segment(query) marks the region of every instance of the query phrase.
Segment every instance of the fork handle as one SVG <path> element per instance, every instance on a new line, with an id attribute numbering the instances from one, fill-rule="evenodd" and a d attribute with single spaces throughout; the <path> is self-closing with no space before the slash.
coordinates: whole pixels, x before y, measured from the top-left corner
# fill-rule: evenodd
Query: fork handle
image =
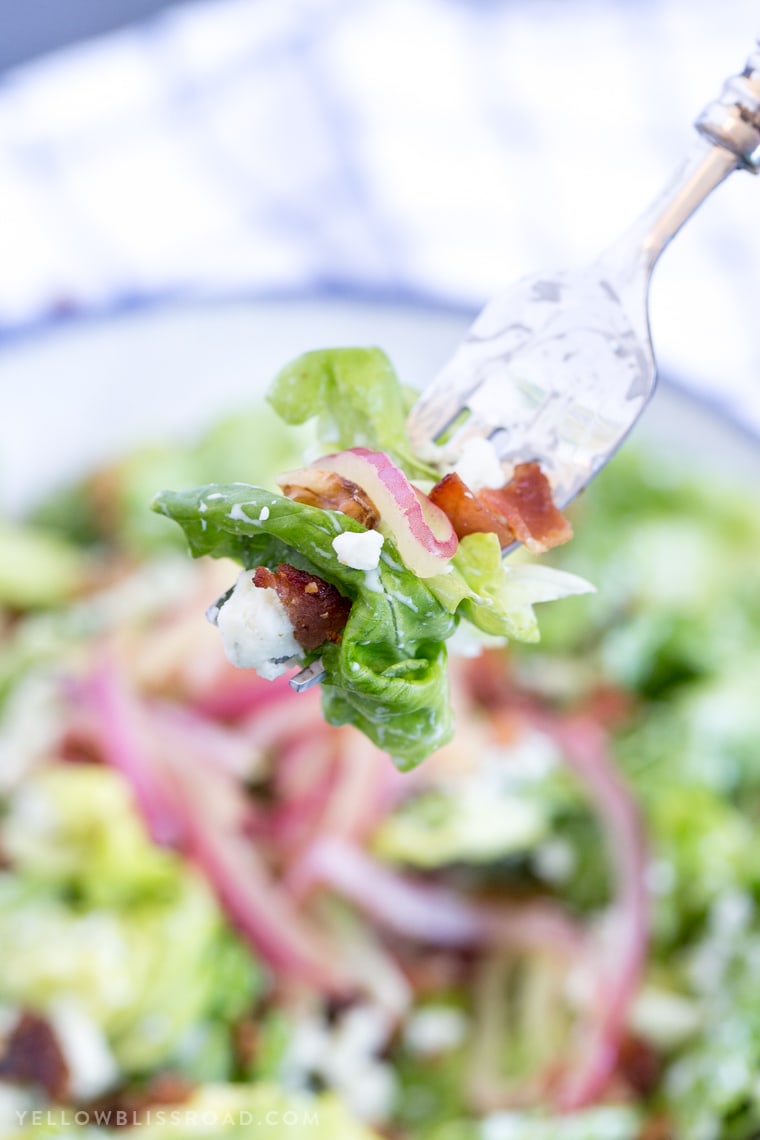
<path id="1" fill-rule="evenodd" d="M 719 97 L 708 105 L 696 120 L 695 127 L 702 136 L 713 144 L 727 149 L 737 157 L 740 165 L 756 173 L 760 170 L 760 39 L 750 56 L 743 71 L 727 80 Z"/>
<path id="2" fill-rule="evenodd" d="M 734 170 L 743 168 L 755 173 L 760 172 L 760 40 L 742 73 L 727 80 L 718 99 L 709 104 L 694 123 L 701 138 L 671 181 L 635 224 L 603 254 L 599 261 L 603 267 L 613 270 L 621 282 L 636 282 L 642 273 L 648 274 L 671 239 L 705 199 Z"/>

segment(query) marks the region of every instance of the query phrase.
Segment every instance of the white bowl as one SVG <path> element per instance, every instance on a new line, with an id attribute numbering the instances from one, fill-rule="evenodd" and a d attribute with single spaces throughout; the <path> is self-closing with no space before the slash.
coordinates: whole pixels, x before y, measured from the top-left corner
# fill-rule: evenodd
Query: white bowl
<path id="1" fill-rule="evenodd" d="M 470 314 L 399 304 L 340 299 L 305 299 L 173 305 L 55 326 L 0 349 L 0 385 L 3 412 L 0 422 L 0 509 L 19 514 L 59 483 L 144 440 L 190 437 L 221 413 L 255 401 L 281 366 L 305 350 L 340 345 L 377 345 L 388 351 L 404 383 L 421 388 L 449 357 L 471 320 Z M 760 449 L 753 437 L 672 384 L 661 385 L 636 432 L 636 438 L 660 445 L 705 469 L 755 479 L 760 475 Z"/>

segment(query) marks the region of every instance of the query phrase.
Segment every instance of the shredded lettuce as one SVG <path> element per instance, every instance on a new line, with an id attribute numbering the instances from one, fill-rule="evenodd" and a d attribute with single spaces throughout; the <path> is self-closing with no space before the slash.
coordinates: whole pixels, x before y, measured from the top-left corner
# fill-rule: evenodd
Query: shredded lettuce
<path id="1" fill-rule="evenodd" d="M 3 965 L 0 981 L 0 1003 L 52 1012 L 63 995 L 101 1030 L 122 1072 L 137 1075 L 167 1063 L 184 1072 L 227 1077 L 232 1061 L 230 1025 L 250 1007 L 264 982 L 260 968 L 227 925 L 210 890 L 179 855 L 154 847 L 136 816 L 126 783 L 110 768 L 73 764 L 42 769 L 9 799 L 4 837 L 15 870 L 0 874 L 0 937 Z"/>
<path id="2" fill-rule="evenodd" d="M 522 854 L 533 849 L 547 836 L 551 821 L 551 814 L 539 796 L 525 789 L 489 787 L 484 780 L 480 785 L 473 780 L 473 786 L 434 789 L 403 801 L 400 807 L 382 822 L 374 838 L 373 849 L 386 861 L 421 868 L 434 868 L 458 862 L 476 865 L 491 863 L 503 858 Z"/>

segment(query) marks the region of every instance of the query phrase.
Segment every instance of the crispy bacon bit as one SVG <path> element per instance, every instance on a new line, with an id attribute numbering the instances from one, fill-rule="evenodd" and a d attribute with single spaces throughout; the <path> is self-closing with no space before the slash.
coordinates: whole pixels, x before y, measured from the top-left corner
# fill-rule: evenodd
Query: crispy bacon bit
<path id="1" fill-rule="evenodd" d="M 379 512 L 364 490 L 355 483 L 337 473 L 314 467 L 291 473 L 292 481 L 279 483 L 284 495 L 293 500 L 324 509 L 336 510 L 353 518 L 369 529 L 375 529 L 379 520 Z"/>
<path id="2" fill-rule="evenodd" d="M 541 553 L 572 538 L 571 526 L 554 503 L 549 482 L 536 463 L 524 463 L 516 466 L 512 479 L 502 488 L 494 490 L 486 488 L 476 493 L 471 491 L 456 473 L 448 474 L 430 491 L 429 498 L 447 514 L 459 538 L 478 532 L 495 532 L 502 546 L 507 546 L 516 541 L 523 543 L 532 552 Z"/>
<path id="3" fill-rule="evenodd" d="M 540 553 L 569 540 L 573 536 L 570 525 L 554 502 L 549 482 L 537 463 L 523 463 L 516 466 L 511 480 L 505 487 L 497 490 L 483 489 L 478 496 L 481 502 L 489 509 L 502 516 L 513 530 L 517 540 L 525 545 L 527 549 L 535 553 Z"/>
<path id="4" fill-rule="evenodd" d="M 428 494 L 431 501 L 447 514 L 459 539 L 473 533 L 492 532 L 496 533 L 502 546 L 510 545 L 515 539 L 515 534 L 507 522 L 484 505 L 476 494 L 470 490 L 458 474 L 450 473 L 437 483 Z"/>
<path id="5" fill-rule="evenodd" d="M 312 651 L 327 641 L 335 642 L 339 641 L 351 608 L 351 600 L 341 595 L 335 587 L 318 577 L 299 570 L 284 562 L 274 572 L 264 567 L 258 567 L 255 571 L 253 581 L 257 587 L 275 589 L 293 626 L 295 638 L 305 651 Z"/>
<path id="6" fill-rule="evenodd" d="M 52 1101 L 61 1102 L 67 1098 L 69 1083 L 69 1069 L 60 1045 L 48 1021 L 39 1015 L 27 1011 L 22 1014 L 6 1041 L 0 1053 L 0 1079 L 26 1084 L 32 1084 L 43 1088 Z"/>
<path id="7" fill-rule="evenodd" d="M 652 1045 L 641 1038 L 628 1033 L 621 1040 L 618 1061 L 618 1070 L 630 1089 L 639 1096 L 648 1096 L 656 1089 L 662 1077 L 663 1067 L 663 1060 Z"/>

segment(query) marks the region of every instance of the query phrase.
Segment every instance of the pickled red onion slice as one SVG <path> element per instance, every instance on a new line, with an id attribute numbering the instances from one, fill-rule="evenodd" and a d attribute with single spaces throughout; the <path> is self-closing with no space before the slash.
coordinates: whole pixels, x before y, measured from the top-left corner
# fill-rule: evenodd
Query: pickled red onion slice
<path id="1" fill-rule="evenodd" d="M 322 457 L 307 468 L 285 474 L 278 481 L 280 486 L 295 484 L 308 487 L 310 475 L 313 480 L 319 472 L 328 471 L 336 473 L 360 487 L 368 496 L 379 513 L 378 529 L 394 541 L 406 566 L 421 578 L 429 578 L 441 573 L 457 549 L 458 539 L 449 518 L 417 488 L 412 485 L 402 470 L 385 453 L 358 447 Z"/>

